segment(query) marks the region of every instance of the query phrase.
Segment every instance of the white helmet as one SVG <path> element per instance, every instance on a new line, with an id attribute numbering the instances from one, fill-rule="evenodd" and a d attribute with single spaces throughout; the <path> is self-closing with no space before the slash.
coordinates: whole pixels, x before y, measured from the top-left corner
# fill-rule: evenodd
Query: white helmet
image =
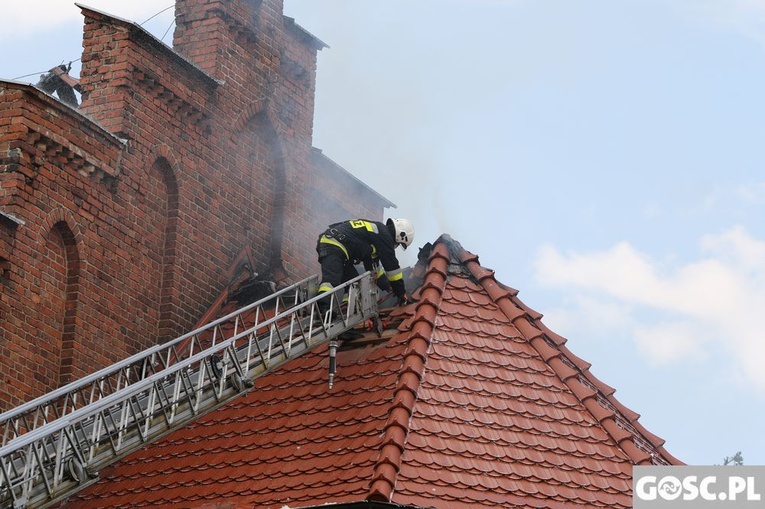
<path id="1" fill-rule="evenodd" d="M 401 245 L 404 250 L 413 243 L 415 231 L 413 226 L 409 220 L 400 218 L 396 219 L 388 218 L 387 223 L 393 225 L 395 231 L 394 233 L 396 245 Z"/>

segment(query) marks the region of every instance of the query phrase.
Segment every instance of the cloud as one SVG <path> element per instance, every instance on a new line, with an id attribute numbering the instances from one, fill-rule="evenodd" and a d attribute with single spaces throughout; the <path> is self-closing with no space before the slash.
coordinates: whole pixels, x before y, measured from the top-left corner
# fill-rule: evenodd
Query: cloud
<path id="1" fill-rule="evenodd" d="M 685 360 L 708 359 L 706 348 L 709 340 L 705 327 L 701 324 L 677 320 L 679 321 L 660 323 L 653 325 L 637 325 L 633 328 L 632 336 L 640 353 L 644 355 L 652 366 L 664 366 Z"/>
<path id="2" fill-rule="evenodd" d="M 765 182 L 757 182 L 753 181 L 743 184 L 728 185 L 722 184 L 716 184 L 702 197 L 685 212 L 689 215 L 705 215 L 709 217 L 716 217 L 723 216 L 734 218 L 738 221 L 745 220 L 753 214 L 759 214 L 759 209 L 765 202 Z"/>
<path id="3" fill-rule="evenodd" d="M 564 309 L 546 317 L 569 324 L 576 315 L 579 329 L 587 328 L 589 337 L 624 331 L 648 362 L 656 366 L 711 359 L 723 351 L 743 378 L 765 390 L 765 319 L 762 311 L 765 307 L 765 241 L 754 238 L 743 227 L 735 227 L 721 234 L 704 236 L 699 243 L 699 259 L 678 266 L 661 263 L 638 251 L 625 241 L 603 251 L 586 253 L 561 253 L 555 246 L 545 245 L 539 250 L 535 269 L 537 278 L 542 284 L 571 292 Z M 589 322 L 580 320 L 586 312 Z"/>
<path id="4" fill-rule="evenodd" d="M 757 240 L 750 236 L 745 228 L 738 226 L 720 235 L 707 235 L 701 239 L 701 246 L 703 250 L 718 257 L 728 264 L 737 265 L 740 271 L 745 271 L 749 274 L 762 276 L 763 268 L 765 264 L 765 242 Z"/>
<path id="5" fill-rule="evenodd" d="M 745 186 L 741 186 L 736 189 L 736 198 L 746 203 L 753 204 L 761 204 L 765 203 L 765 182 L 760 182 L 758 183 L 753 183 Z"/>
<path id="6" fill-rule="evenodd" d="M 570 337 L 587 337 L 593 340 L 612 341 L 612 334 L 593 335 L 592 331 L 608 331 L 631 330 L 635 327 L 632 306 L 621 300 L 605 298 L 581 293 L 566 299 L 562 306 L 546 308 L 544 314 L 544 322 L 558 332 L 566 331 L 565 336 Z"/>
<path id="7" fill-rule="evenodd" d="M 80 10 L 73 1 L 51 0 L 23 0 L 25 1 L 7 2 L 3 7 L 4 19 L 14 21 L 4 23 L 3 29 L 0 33 L 0 41 L 13 41 L 19 38 L 32 37 L 69 24 L 81 23 L 82 17 Z M 154 0 L 133 0 L 129 2 L 122 0 L 87 0 L 81 4 L 110 14 L 140 23 L 164 9 L 173 5 L 174 1 L 158 2 Z"/>
<path id="8" fill-rule="evenodd" d="M 537 269 L 537 278 L 541 283 L 550 285 L 588 288 L 597 290 L 625 300 L 645 301 L 651 299 L 660 284 L 660 280 L 655 274 L 652 264 L 626 242 L 621 242 L 607 251 L 584 254 L 571 253 L 564 255 L 551 245 L 543 246 L 538 254 Z M 614 278 L 613 274 L 618 274 L 619 278 Z"/>
<path id="9" fill-rule="evenodd" d="M 682 4 L 699 20 L 710 26 L 736 32 L 758 43 L 765 49 L 765 3 L 760 0 L 698 0 L 694 2 L 686 2 Z"/>

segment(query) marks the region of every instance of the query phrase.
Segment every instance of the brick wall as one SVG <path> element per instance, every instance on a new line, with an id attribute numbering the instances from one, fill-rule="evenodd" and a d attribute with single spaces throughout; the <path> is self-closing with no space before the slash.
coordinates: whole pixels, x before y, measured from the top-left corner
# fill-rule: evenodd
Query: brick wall
<path id="1" fill-rule="evenodd" d="M 239 252 L 249 246 L 263 274 L 282 266 L 294 281 L 316 271 L 315 238 L 333 214 L 379 218 L 390 203 L 341 169 L 324 167 L 312 146 L 312 132 L 316 54 L 323 44 L 282 15 L 280 1 L 228 0 L 179 0 L 176 4 L 177 26 L 172 50 L 134 24 L 85 8 L 81 85 L 83 92 L 79 112 L 29 86 L 0 82 L 0 211 L 20 221 L 0 221 L 0 372 L 0 410 L 4 410 L 142 349 L 188 331 L 227 284 L 226 271 Z"/>
<path id="2" fill-rule="evenodd" d="M 75 111 L 34 89 L 14 84 L 0 84 L 0 99 L 7 108 L 0 108 L 0 203 L 3 209 L 24 222 L 6 233 L 7 247 L 2 257 L 7 260 L 7 275 L 0 280 L 0 372 L 2 376 L 0 395 L 3 401 L 17 402 L 50 389 L 126 353 L 129 348 L 125 333 L 119 334 L 118 321 L 137 335 L 136 329 L 152 319 L 151 313 L 135 313 L 135 320 L 121 310 L 121 303 L 112 301 L 123 295 L 119 278 L 127 278 L 118 254 L 127 250 L 127 237 L 114 230 L 119 218 L 114 212 L 114 187 L 122 143 Z"/>

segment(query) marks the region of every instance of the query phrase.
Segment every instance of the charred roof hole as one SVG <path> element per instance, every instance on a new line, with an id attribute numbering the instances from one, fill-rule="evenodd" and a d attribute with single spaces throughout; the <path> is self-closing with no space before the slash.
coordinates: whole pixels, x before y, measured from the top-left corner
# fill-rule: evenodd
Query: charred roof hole
<path id="1" fill-rule="evenodd" d="M 417 261 L 413 268 L 412 266 L 411 272 L 408 276 L 408 291 L 412 294 L 421 287 L 424 282 L 431 253 L 433 249 L 433 245 L 429 242 L 420 248 L 417 257 Z"/>
<path id="2" fill-rule="evenodd" d="M 81 89 L 79 80 L 70 76 L 69 72 L 71 69 L 71 62 L 67 65 L 60 65 L 53 68 L 47 73 L 40 76 L 40 79 L 35 86 L 39 89 L 50 95 L 55 94 L 63 102 L 75 108 L 79 105 L 78 99 L 75 91 L 80 93 Z"/>
<path id="3" fill-rule="evenodd" d="M 288 276 L 285 270 L 280 264 L 269 267 L 263 267 L 257 270 L 253 269 L 249 262 L 244 262 L 237 268 L 235 273 L 229 282 L 230 294 L 230 299 L 236 302 L 241 306 L 245 306 L 269 296 L 279 289 L 285 287 L 285 282 Z M 284 294 L 284 298 L 288 300 L 295 297 L 295 295 Z"/>
<path id="4" fill-rule="evenodd" d="M 429 259 L 433 249 L 433 245 L 428 241 L 423 247 L 419 248 L 418 255 L 417 254 L 418 263 L 427 263 Z"/>
<path id="5" fill-rule="evenodd" d="M 465 267 L 459 262 L 453 261 L 449 263 L 447 271 L 451 274 L 460 274 L 467 275 L 469 274 Z"/>
<path id="6" fill-rule="evenodd" d="M 242 283 L 231 295 L 231 298 L 241 306 L 244 306 L 262 299 L 272 294 L 276 291 L 276 287 L 275 282 L 259 279 L 257 274 Z"/>
<path id="7" fill-rule="evenodd" d="M 447 268 L 447 275 L 449 276 L 454 275 L 469 277 L 473 282 L 478 283 L 478 281 L 468 269 L 461 259 L 459 254 L 463 249 L 461 244 L 447 235 L 442 235 L 439 240 L 446 245 L 449 255 L 449 262 Z"/>

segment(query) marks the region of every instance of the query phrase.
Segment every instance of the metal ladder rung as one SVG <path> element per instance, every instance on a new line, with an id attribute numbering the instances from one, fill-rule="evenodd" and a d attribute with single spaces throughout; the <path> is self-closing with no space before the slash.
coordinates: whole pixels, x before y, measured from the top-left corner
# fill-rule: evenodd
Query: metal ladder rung
<path id="1" fill-rule="evenodd" d="M 0 415 L 0 507 L 43 508 L 53 504 L 94 481 L 97 471 L 160 436 L 241 395 L 257 377 L 333 338 L 367 319 L 378 317 L 376 287 L 368 272 L 328 292 L 332 305 L 329 318 L 319 317 L 318 296 L 309 298 L 308 287 L 318 287 L 318 277 L 308 278 L 165 344 L 156 346 Z M 350 297 L 344 310 L 337 297 L 347 291 Z"/>

